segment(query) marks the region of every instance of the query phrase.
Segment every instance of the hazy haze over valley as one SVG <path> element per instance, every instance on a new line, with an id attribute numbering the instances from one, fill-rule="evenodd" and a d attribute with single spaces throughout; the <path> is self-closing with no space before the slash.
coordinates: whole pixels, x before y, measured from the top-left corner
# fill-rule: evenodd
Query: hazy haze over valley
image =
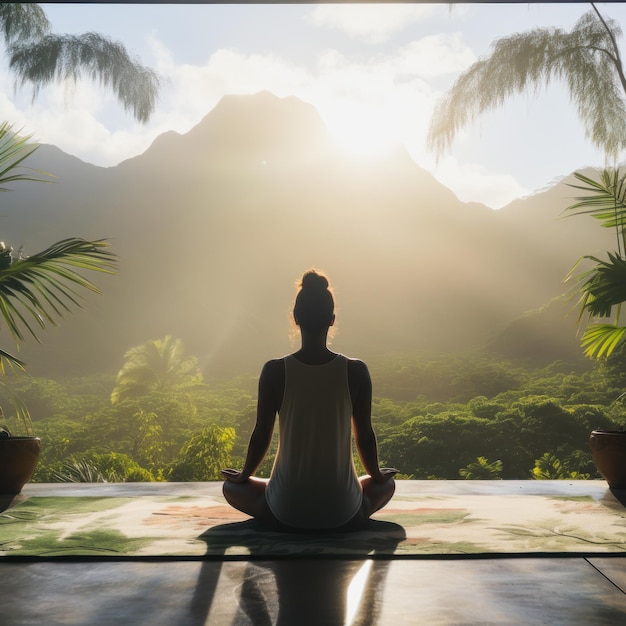
<path id="1" fill-rule="evenodd" d="M 32 253 L 63 237 L 109 238 L 121 261 L 118 277 L 96 277 L 104 295 L 88 298 L 87 307 L 44 335 L 42 346 L 30 341 L 20 351 L 33 373 L 49 375 L 117 368 L 128 347 L 169 334 L 181 337 L 209 375 L 256 371 L 264 360 L 290 350 L 288 315 L 296 279 L 312 265 L 328 272 L 337 291 L 339 331 L 332 346 L 337 350 L 366 358 L 383 352 L 458 351 L 485 347 L 516 318 L 547 303 L 564 291 L 562 279 L 578 257 L 612 247 L 611 235 L 587 217 L 559 218 L 575 192 L 562 183 L 495 212 L 478 203 L 465 204 L 414 162 L 402 146 L 376 156 L 361 158 L 337 148 L 315 108 L 299 99 L 265 93 L 226 97 L 194 128 L 183 136 L 171 131 L 159 137 L 145 153 L 111 168 L 94 167 L 45 144 L 28 163 L 58 176 L 56 184 L 23 184 L 2 197 L 3 239 Z M 555 329 L 574 340 L 575 316 L 558 317 Z"/>

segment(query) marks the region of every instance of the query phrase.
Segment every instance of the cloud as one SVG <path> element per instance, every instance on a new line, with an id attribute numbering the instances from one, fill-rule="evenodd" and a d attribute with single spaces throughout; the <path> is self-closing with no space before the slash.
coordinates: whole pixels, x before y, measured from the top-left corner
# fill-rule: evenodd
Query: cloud
<path id="1" fill-rule="evenodd" d="M 436 5 L 414 4 L 394 4 L 390 5 L 372 4 L 328 4 L 318 6 L 312 11 L 309 18 L 315 25 L 333 28 L 340 30 L 352 37 L 364 40 L 371 43 L 380 43 L 386 41 L 393 35 L 420 21 L 436 12 L 442 9 Z"/>
<path id="2" fill-rule="evenodd" d="M 476 56 L 464 41 L 460 33 L 429 35 L 413 42 L 402 48 L 396 53 L 394 63 L 397 74 L 414 74 L 426 78 L 459 73 L 467 68 L 476 60 Z"/>
<path id="3" fill-rule="evenodd" d="M 418 164 L 432 171 L 462 199 L 482 201 L 493 207 L 501 206 L 513 198 L 527 192 L 511 176 L 493 175 L 477 164 L 460 165 L 452 158 L 445 159 L 436 167 L 424 144 L 432 110 L 440 94 L 432 85 L 434 76 L 448 79 L 475 59 L 459 34 L 426 36 L 385 54 L 375 54 L 358 60 L 334 50 L 321 51 L 315 63 L 306 66 L 271 54 L 249 54 L 236 49 L 217 49 L 203 65 L 177 64 L 171 52 L 154 36 L 150 41 L 155 69 L 163 78 L 163 91 L 155 114 L 148 124 L 140 125 L 124 112 L 113 96 L 93 83 L 81 81 L 75 88 L 59 85 L 42 90 L 40 98 L 31 106 L 29 93 L 10 99 L 0 93 L 0 115 L 26 127 L 40 141 L 56 145 L 65 151 L 97 165 L 108 166 L 144 152 L 158 135 L 168 131 L 187 132 L 207 114 L 224 94 L 244 94 L 267 90 L 279 96 L 296 96 L 316 107 L 331 130 L 350 139 L 362 139 L 359 149 L 366 149 L 368 134 L 373 144 L 386 140 L 403 143 Z M 0 68 L 0 87 L 13 80 Z"/>

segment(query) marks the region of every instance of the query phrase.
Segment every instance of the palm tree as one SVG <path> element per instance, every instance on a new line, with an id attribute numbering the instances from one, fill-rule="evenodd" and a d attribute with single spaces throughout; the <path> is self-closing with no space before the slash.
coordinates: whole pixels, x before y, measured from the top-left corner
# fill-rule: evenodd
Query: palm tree
<path id="1" fill-rule="evenodd" d="M 0 32 L 4 39 L 9 60 L 9 68 L 15 73 L 18 85 L 30 84 L 33 89 L 33 99 L 37 96 L 41 87 L 51 83 L 67 80 L 75 81 L 83 75 L 100 82 L 104 87 L 112 90 L 126 111 L 130 111 L 139 122 L 146 122 L 154 111 L 159 88 L 159 81 L 155 73 L 131 57 L 123 45 L 97 33 L 90 32 L 79 35 L 60 35 L 52 33 L 50 24 L 44 11 L 39 4 L 23 3 L 1 3 L 0 8 Z"/>
<path id="2" fill-rule="evenodd" d="M 16 255 L 11 247 L 0 241 L 0 318 L 12 336 L 17 346 L 29 335 L 38 341 L 38 331 L 55 324 L 74 306 L 81 307 L 79 289 L 99 293 L 98 287 L 82 275 L 81 270 L 113 273 L 116 266 L 115 256 L 107 249 L 109 245 L 105 240 L 88 241 L 80 238 L 68 238 L 53 244 L 41 252 L 26 257 L 21 250 Z M 46 181 L 45 174 L 25 167 L 21 164 L 38 147 L 29 143 L 29 138 L 14 133 L 10 124 L 4 123 L 0 125 L 0 191 L 9 191 L 7 184 L 22 181 Z M 27 409 L 2 378 L 0 384 L 9 396 L 18 420 L 27 432 L 31 432 L 30 420 Z M 6 375 L 7 368 L 15 372 L 25 369 L 25 363 L 4 349 L 0 349 L 0 374 Z"/>
<path id="3" fill-rule="evenodd" d="M 159 86 L 157 75 L 130 57 L 124 46 L 96 33 L 77 35 L 53 35 L 45 12 L 38 4 L 22 3 L 0 3 L 0 33 L 4 40 L 9 59 L 9 67 L 15 74 L 19 85 L 32 84 L 35 99 L 41 87 L 56 81 L 75 80 L 85 75 L 113 91 L 124 108 L 132 113 L 139 122 L 147 121 L 154 109 Z M 0 317 L 18 345 L 25 339 L 25 333 L 38 340 L 37 331 L 57 322 L 74 305 L 80 306 L 79 288 L 99 292 L 97 286 L 82 275 L 81 270 L 113 273 L 116 266 L 115 256 L 107 250 L 108 244 L 104 240 L 88 241 L 78 238 L 69 238 L 55 243 L 42 252 L 25 257 L 20 250 L 16 255 L 11 248 L 0 241 Z M 0 124 L 0 191 L 9 191 L 7 184 L 19 181 L 44 181 L 48 175 L 23 167 L 23 161 L 38 147 L 29 144 L 30 137 L 20 137 L 7 122 Z M 8 395 L 18 420 L 28 434 L 33 434 L 28 409 L 5 381 L 7 367 L 16 372 L 25 368 L 25 363 L 7 351 L 0 349 L 0 385 Z"/>
<path id="4" fill-rule="evenodd" d="M 435 109 L 427 140 L 438 156 L 450 147 L 458 132 L 481 114 L 501 106 L 507 97 L 531 88 L 537 91 L 541 85 L 547 85 L 554 80 L 564 80 L 583 124 L 587 137 L 609 157 L 614 159 L 626 146 L 626 77 L 617 41 L 623 32 L 614 20 L 604 18 L 592 2 L 592 9 L 581 17 L 570 32 L 557 28 L 540 28 L 498 39 L 492 45 L 491 55 L 476 62 L 460 76 Z"/>
<path id="5" fill-rule="evenodd" d="M 185 349 L 181 339 L 167 335 L 162 339 L 150 340 L 127 351 L 124 357 L 125 362 L 117 375 L 117 383 L 111 395 L 113 405 L 129 397 L 138 397 L 156 391 L 173 391 L 187 389 L 202 382 L 202 376 L 195 356 L 184 356 Z"/>

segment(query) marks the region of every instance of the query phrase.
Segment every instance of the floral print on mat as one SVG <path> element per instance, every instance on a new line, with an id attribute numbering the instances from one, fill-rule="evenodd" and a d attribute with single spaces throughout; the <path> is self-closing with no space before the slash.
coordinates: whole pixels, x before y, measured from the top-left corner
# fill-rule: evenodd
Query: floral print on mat
<path id="1" fill-rule="evenodd" d="M 228 506 L 221 496 L 59 497 L 31 497 L 0 514 L 0 556 L 111 556 L 156 557 L 163 556 L 220 557 L 329 556 L 364 557 L 369 555 L 407 557 L 446 555 L 537 553 L 626 553 L 626 509 L 621 505 L 586 497 L 569 498 L 540 495 L 461 495 L 457 496 L 394 498 L 388 507 L 376 514 L 363 531 L 352 533 L 275 533 Z"/>

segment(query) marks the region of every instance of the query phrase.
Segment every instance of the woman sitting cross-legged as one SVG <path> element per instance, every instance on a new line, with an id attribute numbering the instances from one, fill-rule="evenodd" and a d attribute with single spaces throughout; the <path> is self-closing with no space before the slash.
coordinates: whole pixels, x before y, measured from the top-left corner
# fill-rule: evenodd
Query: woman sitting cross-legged
<path id="1" fill-rule="evenodd" d="M 312 269 L 303 276 L 293 309 L 294 320 L 301 333 L 301 348 L 293 354 L 267 362 L 260 374 L 256 423 L 250 440 L 243 470 L 225 469 L 223 491 L 225 497 L 232 506 L 278 530 L 359 530 L 372 514 L 386 505 L 394 493 L 396 469 L 378 467 L 377 444 L 371 421 L 372 384 L 367 366 L 362 361 L 331 352 L 327 346 L 328 331 L 335 321 L 333 296 L 326 276 Z M 263 479 L 252 476 L 269 449 L 277 413 L 279 417 L 279 447 L 270 478 Z M 359 458 L 369 475 L 357 477 L 352 457 L 351 437 L 353 431 Z"/>

